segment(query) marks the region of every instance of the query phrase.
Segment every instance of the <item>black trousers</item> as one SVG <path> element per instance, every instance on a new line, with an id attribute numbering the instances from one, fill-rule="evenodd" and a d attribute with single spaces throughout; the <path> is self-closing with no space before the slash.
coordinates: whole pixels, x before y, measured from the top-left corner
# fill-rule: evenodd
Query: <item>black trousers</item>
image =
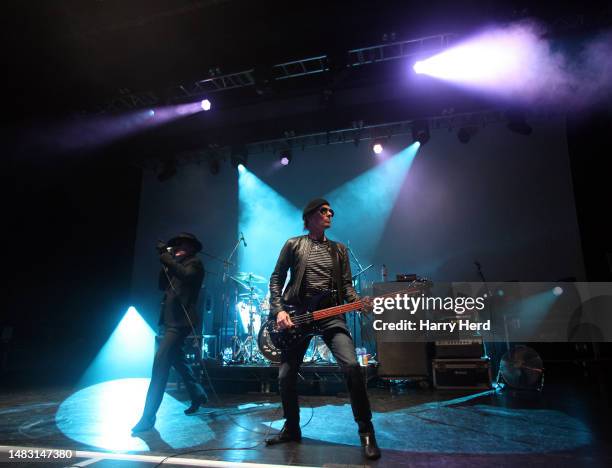
<path id="1" fill-rule="evenodd" d="M 178 328 L 168 327 L 165 331 L 154 357 L 151 379 L 147 394 L 143 417 L 151 418 L 155 416 L 161 404 L 165 390 L 171 365 L 181 375 L 191 399 L 194 400 L 200 397 L 206 393 L 201 385 L 196 379 L 191 369 L 187 363 L 183 347 L 185 343 L 185 339 L 190 333 L 190 328 Z"/>
<path id="2" fill-rule="evenodd" d="M 354 344 L 350 334 L 342 328 L 332 328 L 322 333 L 323 339 L 338 363 L 343 372 L 349 393 L 353 416 L 359 427 L 359 432 L 373 432 L 371 421 L 372 417 L 365 381 L 361 367 L 357 361 Z M 281 363 L 279 369 L 279 386 L 286 425 L 290 428 L 297 428 L 299 424 L 299 404 L 297 390 L 297 379 L 299 370 L 310 341 L 310 337 L 297 346 L 281 353 Z"/>

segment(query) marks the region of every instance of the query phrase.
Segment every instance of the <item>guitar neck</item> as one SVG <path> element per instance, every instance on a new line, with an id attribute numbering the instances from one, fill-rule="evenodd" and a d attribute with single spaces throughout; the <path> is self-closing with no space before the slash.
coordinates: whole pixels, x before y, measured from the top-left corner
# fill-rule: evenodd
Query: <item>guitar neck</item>
<path id="1" fill-rule="evenodd" d="M 356 310 L 362 309 L 364 306 L 364 300 L 360 300 L 355 302 L 341 305 L 319 310 L 312 313 L 312 317 L 315 321 L 339 315 Z"/>
<path id="2" fill-rule="evenodd" d="M 363 300 L 360 300 L 355 302 L 331 307 L 312 312 L 312 320 L 316 321 L 353 311 L 363 309 L 365 304 Z M 405 294 L 418 293 L 424 289 L 421 287 L 413 287 L 402 291 L 398 291 L 376 297 L 384 298 L 393 296 L 397 294 Z"/>

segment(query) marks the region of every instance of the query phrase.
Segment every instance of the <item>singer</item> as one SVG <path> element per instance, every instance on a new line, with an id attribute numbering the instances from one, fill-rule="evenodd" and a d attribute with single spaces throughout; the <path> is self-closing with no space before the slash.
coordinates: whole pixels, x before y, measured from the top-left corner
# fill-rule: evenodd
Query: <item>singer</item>
<path id="1" fill-rule="evenodd" d="M 289 314 L 284 309 L 286 305 L 308 304 L 310 300 L 325 291 L 331 291 L 330 303 L 325 306 L 358 301 L 359 297 L 353 287 L 350 265 L 346 246 L 326 239 L 325 231 L 330 228 L 334 212 L 326 199 L 318 198 L 309 202 L 303 211 L 304 228 L 308 231 L 308 235 L 291 238 L 285 243 L 270 279 L 270 315 L 276 318 L 277 326 L 282 329 L 294 326 Z M 365 458 L 376 459 L 382 455 L 375 438 L 369 401 L 361 368 L 357 361 L 354 344 L 347 327 L 344 315 L 321 320 L 319 332 L 343 371 L 349 392 L 351 404 Z M 280 433 L 265 442 L 270 445 L 301 440 L 300 420 L 297 387 L 298 373 L 310 340 L 306 339 L 295 347 L 281 353 L 281 363 L 279 369 L 279 384 L 285 423 Z M 292 272 L 290 279 L 283 291 L 288 271 Z M 371 304 L 371 299 L 364 297 L 364 302 Z"/>
<path id="2" fill-rule="evenodd" d="M 191 399 L 191 406 L 185 410 L 185 414 L 192 414 L 208 401 L 207 395 L 187 364 L 183 348 L 187 335 L 199 336 L 200 322 L 196 310 L 196 304 L 204 276 L 204 270 L 201 260 L 195 255 L 202 250 L 202 244 L 192 233 L 180 233 L 165 243 L 160 241 L 157 246 L 162 267 L 159 277 L 159 287 L 164 293 L 160 311 L 159 324 L 164 333 L 155 355 L 151 379 L 146 398 L 143 414 L 139 421 L 132 429 L 133 434 L 151 430 L 155 424 L 157 411 L 162 401 L 171 365 L 181 375 Z"/>

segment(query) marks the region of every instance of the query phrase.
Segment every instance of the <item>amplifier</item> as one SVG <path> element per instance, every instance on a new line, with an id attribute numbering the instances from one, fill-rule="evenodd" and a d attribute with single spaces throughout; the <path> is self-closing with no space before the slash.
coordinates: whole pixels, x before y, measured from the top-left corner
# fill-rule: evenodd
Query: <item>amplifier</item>
<path id="1" fill-rule="evenodd" d="M 433 373 L 433 383 L 435 388 L 440 389 L 490 389 L 492 381 L 490 363 L 489 359 L 434 359 L 432 367 Z"/>
<path id="2" fill-rule="evenodd" d="M 436 358 L 471 358 L 475 359 L 483 357 L 484 351 L 482 338 L 469 338 L 469 339 L 435 340 L 435 354 Z"/>
<path id="3" fill-rule="evenodd" d="M 382 378 L 417 377 L 429 377 L 429 366 L 432 354 L 427 342 L 387 342 L 383 340 L 381 331 L 375 331 L 375 335 L 377 347 L 377 358 L 379 365 L 377 375 Z M 373 296 L 379 296 L 395 292 L 402 292 L 407 284 L 400 282 L 385 282 L 373 284 Z M 407 318 L 406 310 L 386 309 L 385 316 L 390 321 L 396 321 Z"/>

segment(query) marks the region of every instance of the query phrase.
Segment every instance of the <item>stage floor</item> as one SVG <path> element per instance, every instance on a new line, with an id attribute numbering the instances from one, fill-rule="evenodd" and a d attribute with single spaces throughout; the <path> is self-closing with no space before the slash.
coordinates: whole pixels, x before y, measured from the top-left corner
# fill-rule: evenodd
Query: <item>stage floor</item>
<path id="1" fill-rule="evenodd" d="M 141 412 L 147 379 L 123 379 L 76 390 L 57 388 L 3 391 L 0 398 L 0 455 L 4 462 L 15 447 L 58 448 L 78 451 L 72 459 L 53 459 L 45 466 L 153 467 L 169 455 L 163 466 L 232 466 L 232 462 L 243 464 L 340 467 L 357 466 L 468 466 L 472 467 L 547 466 L 612 466 L 612 452 L 609 433 L 609 402 L 602 391 L 568 385 L 548 385 L 540 398 L 514 398 L 489 392 L 445 392 L 408 387 L 398 392 L 380 388 L 370 389 L 377 438 L 384 454 L 379 461 L 367 463 L 362 459 L 356 429 L 346 395 L 302 397 L 303 443 L 264 447 L 263 439 L 281 426 L 279 398 L 272 394 L 221 395 L 221 402 L 213 400 L 195 416 L 185 416 L 182 411 L 187 405 L 183 391 L 167 392 L 159 413 L 156 429 L 139 437 L 131 437 L 130 430 Z M 31 466 L 35 459 L 13 459 L 11 466 Z"/>

